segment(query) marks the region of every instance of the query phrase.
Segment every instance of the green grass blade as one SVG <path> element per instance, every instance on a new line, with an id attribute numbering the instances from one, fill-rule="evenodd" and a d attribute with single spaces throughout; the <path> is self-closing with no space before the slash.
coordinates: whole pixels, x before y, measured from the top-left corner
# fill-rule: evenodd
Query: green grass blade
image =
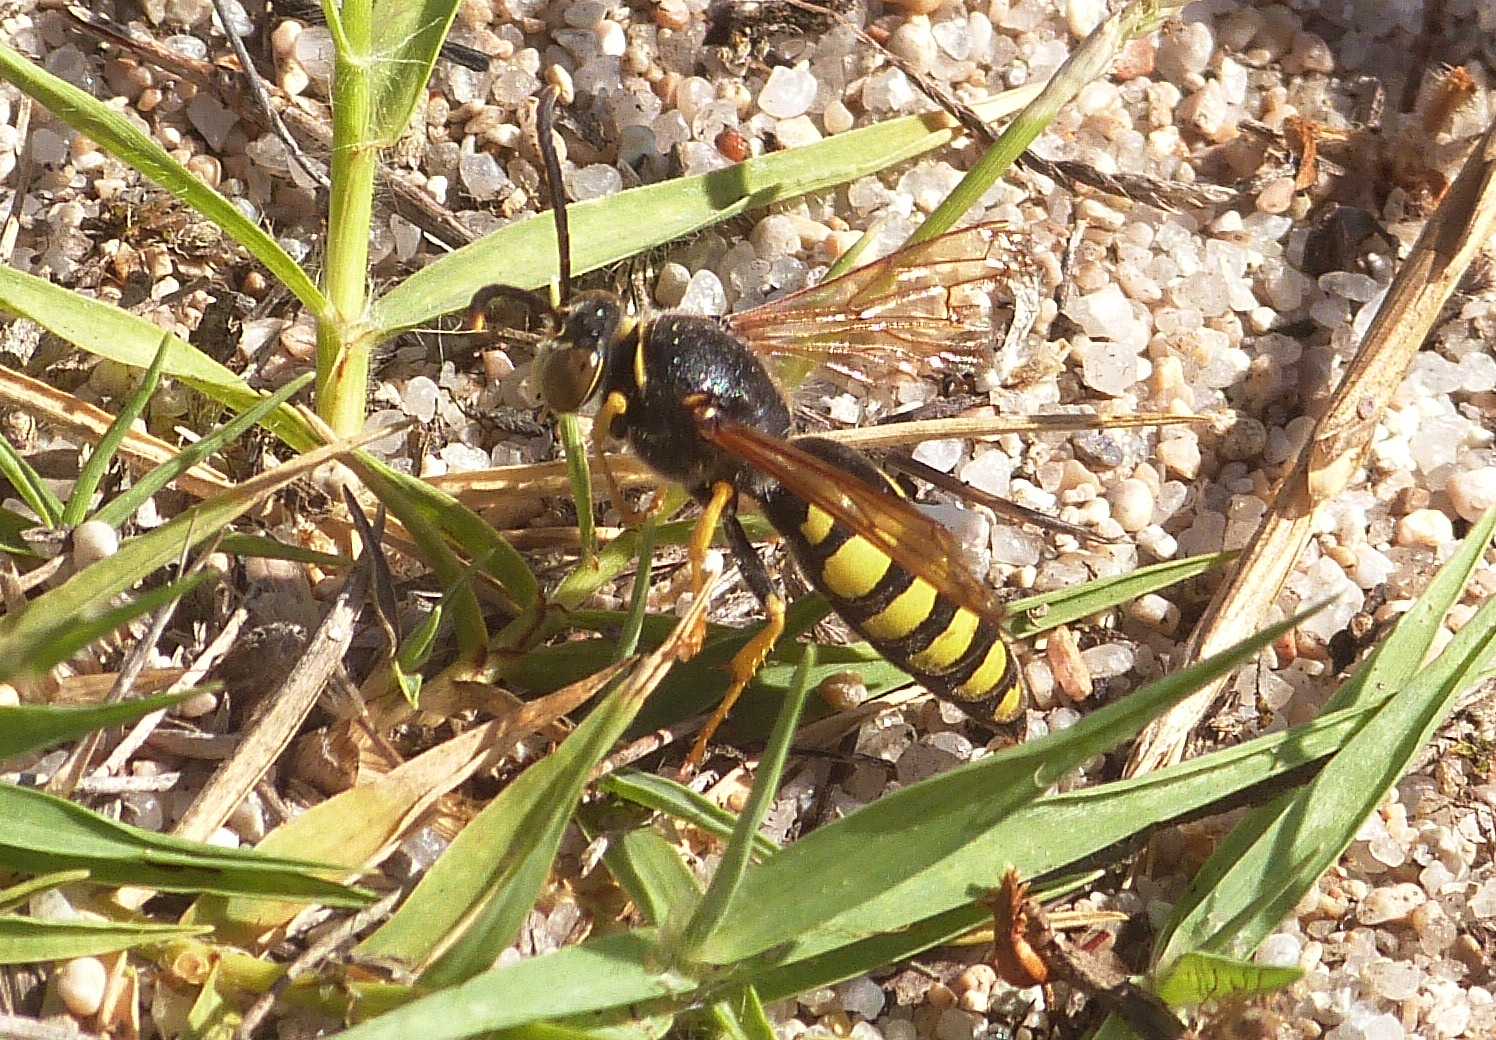
<path id="1" fill-rule="evenodd" d="M 636 529 L 626 531 L 603 548 L 588 566 L 577 566 L 562 580 L 550 598 L 552 603 L 567 610 L 578 610 L 604 583 L 614 580 L 642 556 L 642 532 Z M 657 544 L 686 545 L 695 524 L 695 520 L 658 524 L 653 536 Z M 672 485 L 662 491 L 667 497 L 656 520 L 673 515 L 687 502 L 685 491 Z M 669 628 L 661 629 L 661 639 Z"/>
<path id="2" fill-rule="evenodd" d="M 117 450 L 137 418 L 142 414 L 158 386 L 170 348 L 170 335 L 163 334 L 161 343 L 140 384 L 121 406 L 118 414 L 82 467 L 64 511 L 62 525 L 68 528 L 75 527 L 85 519 L 94 494 L 100 485 Z"/>
<path id="3" fill-rule="evenodd" d="M 43 920 L 10 914 L 0 914 L 0 964 L 20 964 L 69 959 L 82 956 L 103 954 L 202 934 L 209 929 L 181 925 L 139 924 L 74 920 L 70 921 Z"/>
<path id="4" fill-rule="evenodd" d="M 1144 567 L 1119 576 L 1094 580 L 1073 588 L 1066 588 L 1014 601 L 1008 605 L 1010 616 L 1008 631 L 1015 639 L 1023 640 L 1061 625 L 1074 622 L 1208 572 L 1236 558 L 1235 552 L 1220 552 L 1172 560 Z"/>
<path id="5" fill-rule="evenodd" d="M 480 602 L 469 578 L 469 571 L 443 538 L 443 516 L 462 507 L 453 501 L 432 502 L 422 489 L 439 494 L 422 482 L 396 479 L 397 472 L 361 454 L 350 459 L 368 488 L 411 534 L 419 547 L 426 562 L 446 590 L 444 597 L 452 619 L 460 656 L 463 661 L 475 665 L 486 657 L 488 646 L 488 633 Z"/>
<path id="6" fill-rule="evenodd" d="M 1377 703 L 1375 713 L 1312 783 L 1245 818 L 1202 868 L 1158 944 L 1154 963 L 1166 966 L 1185 953 L 1200 951 L 1243 956 L 1251 953 L 1345 849 L 1388 790 L 1398 780 L 1460 692 L 1480 678 L 1496 654 L 1496 600 L 1487 601 L 1430 666 L 1416 671 L 1444 614 L 1457 598 L 1496 532 L 1496 510 L 1482 518 L 1421 599 L 1362 671 L 1378 674 L 1376 683 L 1356 682 L 1349 700 Z"/>
<path id="7" fill-rule="evenodd" d="M 0 266 L 0 307 L 34 321 L 56 335 L 93 355 L 142 369 L 148 368 L 162 341 L 162 330 L 145 319 L 5 266 Z M 173 337 L 163 373 L 188 384 L 217 402 L 239 410 L 251 407 L 262 398 L 236 374 L 179 338 Z M 265 426 L 297 451 L 307 451 L 321 442 L 300 416 L 287 406 L 266 419 Z"/>
<path id="8" fill-rule="evenodd" d="M 61 525 L 65 506 L 35 470 L 4 436 L 0 436 L 0 474 L 16 491 L 19 496 L 37 515 L 46 527 L 54 529 Z M 28 521 L 22 530 L 36 526 Z"/>
<path id="9" fill-rule="evenodd" d="M 581 432 L 579 417 L 574 414 L 562 414 L 557 421 L 558 430 L 564 449 L 568 475 L 577 516 L 577 524 L 581 546 L 581 564 L 590 564 L 597 551 L 590 470 L 587 443 Z"/>
<path id="10" fill-rule="evenodd" d="M 578 1015 L 673 997 L 685 997 L 697 989 L 697 981 L 677 972 L 660 970 L 654 959 L 658 956 L 653 929 L 639 929 L 606 937 L 541 957 L 531 958 L 509 968 L 486 972 L 464 983 L 436 992 L 336 1035 L 341 1040 L 405 1040 L 416 1035 L 426 1040 L 454 1040 L 497 1029 L 513 1028 L 559 1015 Z M 564 1009 L 547 1016 L 545 1008 Z"/>
<path id="11" fill-rule="evenodd" d="M 0 784 L 0 816 L 6 823 L 0 838 L 0 864 L 19 873 L 43 873 L 66 869 L 88 870 L 91 882 L 107 886 L 140 885 L 173 892 L 205 892 L 252 897 L 313 901 L 331 906 L 358 907 L 372 901 L 368 894 L 325 878 L 331 868 L 317 864 L 264 856 L 250 849 L 229 849 L 190 842 L 126 825 L 40 791 Z"/>
<path id="12" fill-rule="evenodd" d="M 0 678 L 8 678 L 21 674 L 37 675 L 68 659 L 95 641 L 112 633 L 134 619 L 150 613 L 188 594 L 210 580 L 217 580 L 216 573 L 204 571 L 188 578 L 139 594 L 126 603 L 85 619 L 62 619 L 49 629 L 28 631 L 24 636 L 13 638 L 0 636 Z"/>
<path id="13" fill-rule="evenodd" d="M 539 583 L 523 557 L 494 528 L 452 496 L 412 476 L 400 473 L 362 451 L 351 457 L 349 462 L 377 495 L 408 529 L 415 525 L 442 532 L 463 548 L 477 567 L 494 579 L 520 609 L 530 609 L 540 601 Z"/>
<path id="14" fill-rule="evenodd" d="M 314 315 L 326 312 L 328 303 L 307 274 L 267 233 L 247 218 L 231 202 L 188 171 L 155 142 L 120 114 L 85 92 L 42 69 L 8 46 L 0 44 L 0 74 L 58 118 L 210 220 L 258 259 L 275 278 L 288 288 Z"/>
<path id="15" fill-rule="evenodd" d="M 117 528 L 129 519 L 146 501 L 180 475 L 219 451 L 280 408 L 312 381 L 313 375 L 308 373 L 292 381 L 200 439 L 179 451 L 171 460 L 155 468 L 128 489 L 96 511 L 94 519 Z"/>
<path id="16" fill-rule="evenodd" d="M 390 147 L 397 143 L 409 124 L 417 101 L 423 97 L 437 55 L 460 5 L 459 0 L 374 0 L 372 25 L 372 61 L 369 71 L 369 89 L 371 96 L 369 131 L 381 147 Z"/>
<path id="17" fill-rule="evenodd" d="M 1160 20 L 1184 5 L 1176 0 L 1134 0 L 1106 19 L 1079 44 L 1045 85 L 1041 94 L 1029 103 L 910 238 L 910 243 L 928 241 L 953 229 L 964 215 L 972 209 L 1057 115 L 1060 109 L 1092 81 L 1105 75 L 1115 55 L 1127 41 L 1149 30 Z"/>
<path id="18" fill-rule="evenodd" d="M 634 654 L 637 650 L 648 612 L 649 588 L 652 574 L 653 556 L 658 528 L 654 517 L 647 518 L 639 531 L 639 561 L 634 580 L 628 612 L 614 655 L 614 660 L 622 660 Z"/>
<path id="19" fill-rule="evenodd" d="M 630 189 L 605 198 L 579 202 L 569 207 L 574 272 L 580 274 L 613 263 L 742 213 L 870 174 L 949 143 L 954 135 L 945 116 L 934 114 L 896 119 L 829 138 L 814 144 L 751 159 L 721 171 Z M 497 281 L 529 290 L 547 286 L 558 278 L 554 222 L 548 211 L 511 224 L 428 265 L 386 293 L 374 304 L 372 324 L 380 338 L 430 323 L 439 317 L 465 308 L 476 290 Z M 1025 87 L 988 100 L 978 107 L 985 119 L 998 119 L 1022 107 L 1039 89 Z"/>
<path id="20" fill-rule="evenodd" d="M 178 600 L 210 581 L 218 581 L 215 572 L 204 571 L 142 594 L 93 618 L 65 620 L 46 631 L 15 639 L 0 636 L 0 679 L 18 675 L 39 675 L 56 664 L 60 664 L 97 639 L 101 639 L 121 627 Z"/>
<path id="21" fill-rule="evenodd" d="M 28 705 L 0 707 L 0 760 L 29 751 L 43 749 L 62 742 L 73 740 L 99 729 L 130 723 L 154 711 L 168 709 L 198 690 L 86 707 L 61 707 L 49 705 Z"/>
<path id="22" fill-rule="evenodd" d="M 63 871 L 37 876 L 0 890 L 0 912 L 8 912 L 29 902 L 32 896 L 52 889 L 85 881 L 88 876 L 87 871 L 81 870 Z"/>
<path id="23" fill-rule="evenodd" d="M 732 834 L 735 820 L 734 815 L 688 787 L 667 778 L 631 770 L 626 770 L 605 777 L 598 782 L 599 790 L 652 811 L 666 814 L 725 840 Z M 755 853 L 760 858 L 778 852 L 779 846 L 763 834 L 754 834 Z"/>
<path id="24" fill-rule="evenodd" d="M 645 824 L 610 836 L 603 860 L 609 871 L 638 909 L 646 923 L 656 924 L 699 902 L 701 891 L 696 876 L 684 862 L 678 850 L 655 829 Z M 595 835 L 598 828 L 588 827 L 589 834 Z"/>
<path id="25" fill-rule="evenodd" d="M 1094 712 L 1069 729 L 999 753 L 926 782 L 908 787 L 808 835 L 749 874 L 734 901 L 740 912 L 729 918 L 699 953 L 708 963 L 725 964 L 751 957 L 773 947 L 797 942 L 819 927 L 842 929 L 833 923 L 879 894 L 955 855 L 982 834 L 1033 801 L 1069 770 L 1136 734 L 1154 716 L 1215 677 L 1228 673 L 1302 619 L 1272 627 L 1223 653 L 1146 686 L 1118 702 Z M 899 834 L 898 842 L 884 842 L 876 854 L 870 850 L 871 836 Z M 771 915 L 746 911 L 751 906 L 780 905 L 780 911 Z M 797 892 L 797 898 L 787 903 L 773 893 Z M 991 864 L 995 879 L 1002 863 Z"/>
<path id="26" fill-rule="evenodd" d="M 725 921 L 728 909 L 740 888 L 753 858 L 754 839 L 773 803 L 809 688 L 808 678 L 815 661 L 815 644 L 806 644 L 779 719 L 764 751 L 748 801 L 738 820 L 718 867 L 701 902 L 685 925 L 673 955 L 682 962 L 692 963 Z"/>
<path id="27" fill-rule="evenodd" d="M 1180 957 L 1165 975 L 1154 984 L 1154 993 L 1164 1002 L 1175 1007 L 1196 1006 L 1208 1000 L 1226 1000 L 1236 997 L 1259 996 L 1291 985 L 1304 975 L 1303 969 L 1265 966 L 1209 953 L 1191 953 Z"/>
<path id="28" fill-rule="evenodd" d="M 124 542 L 114 555 L 98 561 L 55 588 L 30 601 L 23 610 L 0 617 L 0 645 L 28 648 L 66 624 L 75 624 L 163 566 L 177 561 L 183 552 L 212 537 L 269 494 L 341 453 L 332 449 L 322 449 L 297 458 L 192 507 L 160 527 Z"/>
<path id="29" fill-rule="evenodd" d="M 500 950 L 513 941 L 548 876 L 557 848 L 595 765 L 608 753 L 638 711 L 639 699 L 631 676 L 586 717 L 557 750 L 525 771 L 469 823 L 427 873 L 395 915 L 357 948 L 361 954 L 394 958 L 409 965 L 429 964 L 422 976 L 423 983 L 434 986 L 456 983 L 486 969 Z"/>
<path id="30" fill-rule="evenodd" d="M 38 527 L 37 521 L 0 506 L 0 552 L 30 559 L 38 558 L 40 554 L 22 537 L 22 533 Z M 9 449 L 9 445 L 0 436 L 0 456 Z"/>
<path id="31" fill-rule="evenodd" d="M 1113 845 L 1149 825 L 1212 805 L 1226 793 L 1289 773 L 1334 752 L 1365 718 L 1365 711 L 1349 711 L 1133 779 L 1044 798 L 1026 805 L 996 828 L 973 835 L 968 845 L 937 867 L 909 878 L 758 963 L 749 963 L 720 978 L 705 981 L 661 970 L 656 931 L 649 928 L 599 939 L 475 977 L 464 984 L 431 995 L 342 1035 L 358 1040 L 394 1040 L 417 1028 L 435 1040 L 469 1036 L 560 1016 L 575 1016 L 674 996 L 681 1006 L 719 998 L 721 989 L 753 983 L 765 1000 L 780 999 L 814 986 L 829 985 L 910 956 L 962 934 L 990 918 L 990 912 L 971 903 L 998 880 L 1005 863 L 1011 863 L 1026 877 L 1050 873 Z M 795 878 L 794 884 L 813 887 L 815 878 Z M 603 972 L 588 986 L 587 972 Z"/>

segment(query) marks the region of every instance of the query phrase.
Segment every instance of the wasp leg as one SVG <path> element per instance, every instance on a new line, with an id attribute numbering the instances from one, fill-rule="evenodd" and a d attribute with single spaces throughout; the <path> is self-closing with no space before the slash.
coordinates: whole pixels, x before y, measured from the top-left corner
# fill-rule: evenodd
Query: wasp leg
<path id="1" fill-rule="evenodd" d="M 691 571 L 693 597 L 702 595 L 706 585 L 705 563 L 714 532 L 736 502 L 736 490 L 730 483 L 718 482 L 712 486 L 712 494 L 693 530 L 688 548 L 688 555 Z M 700 650 L 706 635 L 706 621 L 704 613 L 699 622 L 679 643 L 678 660 L 688 660 Z"/>
<path id="2" fill-rule="evenodd" d="M 637 527 L 658 514 L 663 504 L 663 496 L 657 493 L 653 503 L 648 510 L 637 510 L 629 505 L 610 465 L 605 450 L 615 420 L 625 414 L 628 406 L 627 400 L 621 392 L 613 391 L 606 396 L 594 421 L 593 430 L 593 447 L 608 488 L 610 500 L 622 519 L 624 526 Z"/>
<path id="3" fill-rule="evenodd" d="M 767 622 L 733 658 L 729 666 L 732 682 L 726 694 L 698 736 L 685 763 L 685 771 L 693 771 L 704 759 L 706 750 L 716 731 L 728 717 L 736 701 L 762 666 L 784 631 L 786 606 L 783 597 L 776 591 L 766 568 L 735 515 L 728 514 L 724 519 L 724 530 L 747 584 L 764 605 Z"/>

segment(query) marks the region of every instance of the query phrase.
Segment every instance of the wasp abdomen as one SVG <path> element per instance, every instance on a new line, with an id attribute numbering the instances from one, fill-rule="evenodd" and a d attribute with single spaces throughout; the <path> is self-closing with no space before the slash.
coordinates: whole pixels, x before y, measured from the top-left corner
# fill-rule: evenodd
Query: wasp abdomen
<path id="1" fill-rule="evenodd" d="M 934 694 L 961 707 L 968 715 L 986 721 L 1006 722 L 1021 709 L 1021 692 L 1015 663 L 996 624 L 943 596 L 933 584 L 907 571 L 878 546 L 834 521 L 832 516 L 778 484 L 762 496 L 765 513 L 790 546 L 798 565 L 811 583 L 830 600 L 844 620 L 883 655 L 909 673 Z M 801 438 L 795 445 L 833 463 L 854 477 L 898 495 L 901 490 L 865 456 L 841 444 L 816 438 Z"/>

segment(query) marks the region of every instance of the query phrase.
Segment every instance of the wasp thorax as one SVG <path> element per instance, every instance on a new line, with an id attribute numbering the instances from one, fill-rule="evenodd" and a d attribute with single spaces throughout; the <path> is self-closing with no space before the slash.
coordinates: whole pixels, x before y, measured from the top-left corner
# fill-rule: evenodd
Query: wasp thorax
<path id="1" fill-rule="evenodd" d="M 623 316 L 619 300 L 605 293 L 581 294 L 565 308 L 562 331 L 536 358 L 538 389 L 547 407 L 558 414 L 576 412 L 592 398 L 600 385 L 608 354 L 621 334 Z"/>

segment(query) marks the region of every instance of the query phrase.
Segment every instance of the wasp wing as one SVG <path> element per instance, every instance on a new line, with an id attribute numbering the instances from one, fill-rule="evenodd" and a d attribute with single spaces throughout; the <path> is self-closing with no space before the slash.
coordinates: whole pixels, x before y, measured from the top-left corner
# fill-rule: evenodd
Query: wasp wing
<path id="1" fill-rule="evenodd" d="M 1015 280 L 1031 280 L 1036 272 L 1025 237 L 1006 223 L 994 222 L 965 228 L 913 245 L 819 285 L 809 287 L 724 319 L 729 330 L 760 354 L 813 359 L 816 363 L 844 365 L 872 376 L 888 370 L 916 371 L 945 362 L 972 364 L 990 355 L 994 338 L 993 291 Z"/>
<path id="2" fill-rule="evenodd" d="M 859 535 L 892 558 L 901 567 L 934 586 L 939 593 L 993 623 L 1002 625 L 1006 612 L 991 590 L 960 563 L 965 551 L 951 532 L 890 488 L 876 488 L 830 462 L 787 441 L 743 424 L 703 422 L 702 436 L 783 484 L 791 492 L 827 512 L 835 521 Z"/>

